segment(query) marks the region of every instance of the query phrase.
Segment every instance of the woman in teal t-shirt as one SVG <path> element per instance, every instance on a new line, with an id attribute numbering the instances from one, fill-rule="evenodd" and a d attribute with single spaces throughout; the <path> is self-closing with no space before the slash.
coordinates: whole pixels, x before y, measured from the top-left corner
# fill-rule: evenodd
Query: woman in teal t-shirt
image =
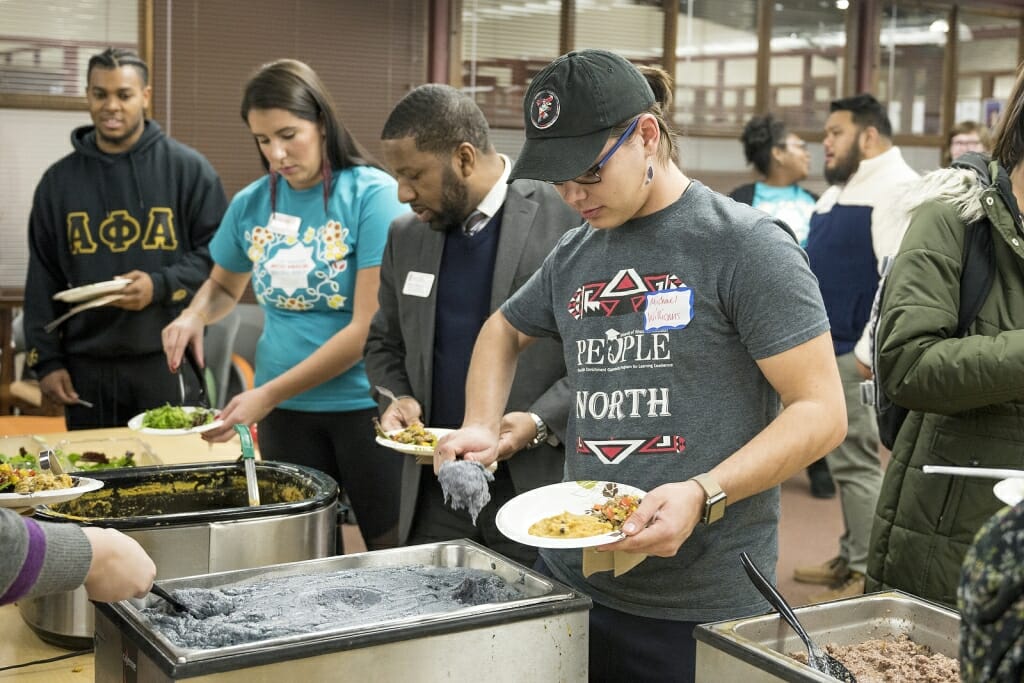
<path id="1" fill-rule="evenodd" d="M 801 246 L 805 246 L 809 227 L 809 221 L 817 198 L 797 184 L 808 177 L 810 158 L 805 141 L 794 133 L 788 132 L 784 123 L 769 114 L 752 118 L 746 125 L 741 139 L 747 160 L 763 176 L 762 180 L 738 187 L 729 196 L 735 200 L 750 205 L 782 220 L 791 228 Z"/>
<path id="2" fill-rule="evenodd" d="M 247 82 L 240 111 L 255 140 L 268 174 L 235 195 L 209 248 L 216 265 L 188 308 L 162 334 L 171 371 L 178 370 L 185 347 L 190 345 L 201 358 L 204 326 L 228 314 L 250 283 L 265 314 L 264 329 L 257 346 L 255 388 L 232 398 L 220 415 L 224 425 L 203 435 L 210 441 L 231 439 L 234 424 L 257 424 L 262 457 L 310 466 L 332 475 L 349 495 L 368 549 L 397 545 L 397 521 L 402 457 L 375 444 L 372 419 L 377 415 L 362 362 L 362 351 L 377 302 L 379 267 L 390 221 L 409 209 L 398 201 L 396 181 L 372 163 L 337 118 L 327 91 L 311 67 L 294 60 L 282 60 L 265 65 Z"/>

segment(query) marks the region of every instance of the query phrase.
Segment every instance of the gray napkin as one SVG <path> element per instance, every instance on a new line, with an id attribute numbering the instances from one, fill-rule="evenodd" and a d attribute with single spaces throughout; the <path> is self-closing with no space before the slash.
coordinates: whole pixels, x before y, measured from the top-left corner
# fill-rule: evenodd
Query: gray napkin
<path id="1" fill-rule="evenodd" d="M 493 474 L 477 461 L 456 460 L 443 462 L 438 473 L 438 478 L 445 500 L 453 510 L 466 509 L 470 515 L 475 526 L 478 513 L 491 499 L 487 483 L 494 480 Z"/>

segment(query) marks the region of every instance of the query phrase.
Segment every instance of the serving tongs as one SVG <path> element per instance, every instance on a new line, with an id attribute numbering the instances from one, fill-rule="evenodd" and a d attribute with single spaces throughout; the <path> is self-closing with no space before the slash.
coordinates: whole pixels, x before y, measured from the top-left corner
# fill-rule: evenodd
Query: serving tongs
<path id="1" fill-rule="evenodd" d="M 40 452 L 38 456 L 38 462 L 41 469 L 48 471 L 57 476 L 64 475 L 64 470 L 53 449 L 45 449 Z"/>
<path id="2" fill-rule="evenodd" d="M 1001 468 L 967 467 L 948 466 L 925 465 L 921 468 L 925 474 L 943 474 L 968 477 L 993 479 L 1024 478 L 1024 470 Z"/>
<path id="3" fill-rule="evenodd" d="M 184 352 L 184 356 L 187 365 L 191 368 L 198 381 L 198 399 L 196 403 L 198 406 L 207 410 L 212 410 L 205 372 L 200 366 L 191 347 L 187 345 Z M 178 376 L 181 395 L 181 405 L 188 405 L 186 398 L 186 390 L 183 377 L 179 368 Z"/>
<path id="4" fill-rule="evenodd" d="M 178 612 L 185 612 L 194 616 L 199 616 L 186 605 L 171 595 L 168 591 L 157 584 L 153 583 L 150 589 L 151 593 L 159 597 L 171 605 L 174 610 Z"/>
<path id="5" fill-rule="evenodd" d="M 843 663 L 825 651 L 811 639 L 787 601 L 757 568 L 746 552 L 741 552 L 740 556 L 742 564 L 750 580 L 758 590 L 797 634 L 806 646 L 809 667 L 846 683 L 856 683 L 856 678 Z"/>
<path id="6" fill-rule="evenodd" d="M 244 465 L 248 498 L 250 506 L 260 506 L 260 497 L 257 478 L 256 475 L 254 446 L 251 434 L 247 425 L 237 424 L 233 427 L 238 434 L 241 444 L 242 453 L 241 458 Z"/>

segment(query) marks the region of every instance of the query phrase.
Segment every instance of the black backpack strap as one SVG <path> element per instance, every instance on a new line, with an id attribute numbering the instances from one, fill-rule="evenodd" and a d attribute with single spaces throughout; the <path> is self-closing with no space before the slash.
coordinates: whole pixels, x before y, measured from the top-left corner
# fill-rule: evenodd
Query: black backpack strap
<path id="1" fill-rule="evenodd" d="M 964 244 L 963 263 L 960 284 L 960 304 L 959 308 L 957 336 L 962 338 L 976 318 L 990 291 L 994 279 L 995 267 L 992 232 L 992 224 L 986 215 L 967 227 Z"/>

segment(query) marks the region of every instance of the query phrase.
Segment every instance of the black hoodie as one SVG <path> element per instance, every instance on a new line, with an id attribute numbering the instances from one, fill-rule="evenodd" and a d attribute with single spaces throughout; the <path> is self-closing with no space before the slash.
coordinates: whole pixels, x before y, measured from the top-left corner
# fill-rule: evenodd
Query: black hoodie
<path id="1" fill-rule="evenodd" d="M 114 358 L 161 352 L 161 329 L 172 321 L 208 276 L 212 263 L 207 247 L 228 204 L 220 179 L 203 155 L 165 135 L 155 121 L 146 121 L 143 134 L 130 151 L 111 155 L 98 149 L 94 125 L 77 128 L 71 137 L 75 151 L 51 166 L 37 185 L 29 222 L 29 265 L 25 293 L 25 329 L 29 363 L 40 377 L 65 366 L 65 355 Z M 108 280 L 132 270 L 147 271 L 153 282 L 153 302 L 142 311 L 129 311 L 107 305 L 78 313 L 50 334 L 43 327 L 73 306 L 51 299 L 54 294 L 65 289 Z"/>

